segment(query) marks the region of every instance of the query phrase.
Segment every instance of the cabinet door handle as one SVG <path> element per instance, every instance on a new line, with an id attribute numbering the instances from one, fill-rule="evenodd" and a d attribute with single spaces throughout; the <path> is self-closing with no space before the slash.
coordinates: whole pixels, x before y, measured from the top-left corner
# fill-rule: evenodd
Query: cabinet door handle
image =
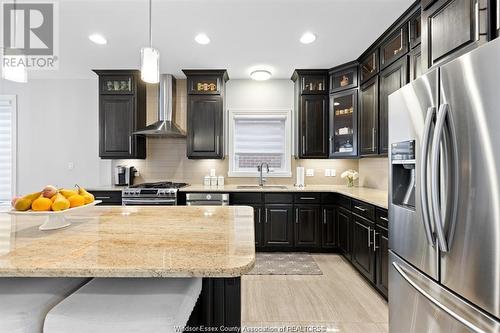
<path id="1" fill-rule="evenodd" d="M 379 248 L 376 244 L 376 238 L 377 234 L 375 229 L 373 229 L 373 243 L 372 241 L 373 247 L 373 252 L 377 252 L 375 251 Z"/>
<path id="2" fill-rule="evenodd" d="M 371 240 L 371 228 L 367 228 L 368 234 L 368 248 L 370 248 L 372 243 Z"/>
<path id="3" fill-rule="evenodd" d="M 389 222 L 388 219 L 389 218 L 384 217 L 380 217 L 380 219 L 384 221 Z"/>
<path id="4" fill-rule="evenodd" d="M 267 225 L 268 221 L 268 210 L 266 207 L 265 212 L 265 222 Z"/>
<path id="5" fill-rule="evenodd" d="M 375 51 L 372 55 L 373 67 L 371 71 L 371 73 L 375 72 L 376 68 L 378 67 L 376 63 L 376 56 Z"/>
<path id="6" fill-rule="evenodd" d="M 96 196 L 95 199 L 102 200 L 111 199 L 111 197 L 107 196 Z"/>
<path id="7" fill-rule="evenodd" d="M 354 206 L 354 208 L 362 212 L 366 212 L 368 210 L 360 206 Z"/>
<path id="8" fill-rule="evenodd" d="M 476 0 L 474 9 L 475 11 L 475 15 L 476 23 L 475 21 L 476 37 L 476 41 L 479 41 L 480 39 L 480 13 L 479 4 L 479 0 Z"/>
<path id="9" fill-rule="evenodd" d="M 297 207 L 296 212 L 295 221 L 297 225 L 299 222 L 299 210 Z"/>
<path id="10" fill-rule="evenodd" d="M 323 212 L 323 224 L 327 225 L 325 224 L 327 224 L 326 213 L 326 209 L 324 209 Z"/>
<path id="11" fill-rule="evenodd" d="M 302 138 L 302 154 L 304 155 L 306 154 L 305 149 L 305 135 L 303 135 Z"/>
<path id="12" fill-rule="evenodd" d="M 132 137 L 130 134 L 129 139 L 129 154 L 132 154 Z"/>
<path id="13" fill-rule="evenodd" d="M 217 156 L 219 153 L 220 147 L 219 149 L 220 143 L 220 137 L 218 134 L 216 137 L 216 152 Z"/>
<path id="14" fill-rule="evenodd" d="M 261 208 L 259 208 L 258 211 L 258 223 L 261 224 Z"/>
<path id="15" fill-rule="evenodd" d="M 300 197 L 300 200 L 316 200 L 316 198 L 312 197 Z"/>
<path id="16" fill-rule="evenodd" d="M 373 153 L 375 150 L 375 128 L 372 128 L 372 149 L 371 149 Z"/>
<path id="17" fill-rule="evenodd" d="M 400 33 L 401 34 L 401 38 L 400 47 L 399 51 L 402 51 L 403 49 L 403 44 L 404 32 L 402 27 Z"/>

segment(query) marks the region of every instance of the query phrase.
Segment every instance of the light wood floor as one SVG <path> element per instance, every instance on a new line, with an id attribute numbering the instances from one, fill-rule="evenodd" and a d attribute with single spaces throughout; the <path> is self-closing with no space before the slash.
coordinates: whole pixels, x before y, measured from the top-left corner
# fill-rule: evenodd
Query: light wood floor
<path id="1" fill-rule="evenodd" d="M 388 332 L 388 308 L 387 303 L 350 265 L 342 256 L 333 254 L 318 254 L 313 257 L 323 271 L 323 275 L 313 276 L 283 276 L 255 275 L 242 277 L 242 326 L 251 327 L 274 327 L 295 326 L 296 328 L 313 326 L 324 332 L 369 333 Z M 311 330 L 302 332 L 315 332 Z M 285 332 L 291 332 L 289 328 Z"/>

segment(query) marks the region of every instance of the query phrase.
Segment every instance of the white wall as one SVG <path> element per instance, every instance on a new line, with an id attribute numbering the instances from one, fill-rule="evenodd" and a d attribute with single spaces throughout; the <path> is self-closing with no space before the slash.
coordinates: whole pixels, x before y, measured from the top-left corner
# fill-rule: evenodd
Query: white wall
<path id="1" fill-rule="evenodd" d="M 283 108 L 293 110 L 294 96 L 294 86 L 292 80 L 271 80 L 265 81 L 243 80 L 228 80 L 226 87 L 226 109 L 245 108 L 253 109 L 266 108 L 275 108 L 279 109 Z"/>
<path id="2" fill-rule="evenodd" d="M 4 80 L 0 81 L 0 94 L 14 94 L 18 96 L 18 122 L 17 189 L 18 193 L 25 193 L 35 191 L 47 184 L 52 184 L 56 186 L 72 186 L 76 183 L 89 187 L 111 183 L 111 162 L 101 160 L 98 155 L 98 92 L 97 79 L 76 79 L 74 80 L 32 80 L 25 84 L 10 83 Z M 71 161 L 74 165 L 73 170 L 69 170 L 68 165 Z"/>

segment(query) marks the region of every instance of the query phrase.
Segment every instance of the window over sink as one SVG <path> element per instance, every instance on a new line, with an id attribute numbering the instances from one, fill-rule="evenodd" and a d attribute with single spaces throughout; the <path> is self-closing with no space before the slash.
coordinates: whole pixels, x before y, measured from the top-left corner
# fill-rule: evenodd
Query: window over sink
<path id="1" fill-rule="evenodd" d="M 229 134 L 228 138 L 229 148 L 229 177 L 257 177 L 259 174 L 257 166 L 264 162 L 268 162 L 270 170 L 269 177 L 291 177 L 291 110 L 229 110 Z"/>

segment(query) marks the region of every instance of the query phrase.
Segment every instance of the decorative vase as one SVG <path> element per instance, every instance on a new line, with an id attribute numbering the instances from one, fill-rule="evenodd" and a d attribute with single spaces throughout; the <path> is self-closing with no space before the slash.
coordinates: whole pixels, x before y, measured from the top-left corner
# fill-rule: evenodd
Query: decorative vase
<path id="1" fill-rule="evenodd" d="M 348 177 L 347 180 L 347 187 L 353 187 L 354 185 L 354 179 L 352 177 Z"/>

